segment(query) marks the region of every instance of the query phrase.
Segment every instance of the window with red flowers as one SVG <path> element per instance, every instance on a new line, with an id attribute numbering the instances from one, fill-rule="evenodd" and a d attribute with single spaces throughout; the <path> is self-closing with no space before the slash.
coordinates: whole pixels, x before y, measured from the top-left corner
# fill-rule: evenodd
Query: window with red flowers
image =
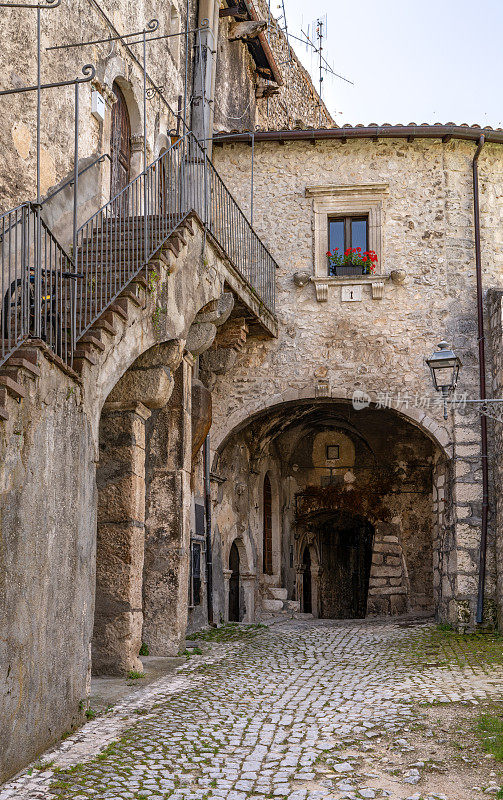
<path id="1" fill-rule="evenodd" d="M 328 250 L 332 253 L 337 250 L 341 255 L 350 249 L 360 250 L 363 253 L 368 250 L 368 215 L 362 216 L 357 216 L 329 217 L 328 222 Z M 344 275 L 345 266 L 335 266 L 329 262 L 328 267 L 328 275 Z"/>

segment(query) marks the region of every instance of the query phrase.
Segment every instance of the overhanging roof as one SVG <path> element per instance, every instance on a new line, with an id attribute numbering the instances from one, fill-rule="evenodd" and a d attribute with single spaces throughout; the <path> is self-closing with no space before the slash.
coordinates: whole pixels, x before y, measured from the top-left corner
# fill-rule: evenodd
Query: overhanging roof
<path id="1" fill-rule="evenodd" d="M 214 142 L 219 143 L 245 141 L 249 140 L 253 132 L 255 142 L 272 141 L 281 143 L 291 141 L 337 140 L 344 142 L 350 139 L 369 139 L 373 140 L 402 138 L 412 142 L 415 138 L 432 139 L 440 139 L 445 142 L 455 139 L 459 140 L 478 141 L 483 134 L 486 142 L 499 143 L 503 144 L 503 128 L 482 127 L 478 125 L 456 125 L 452 123 L 419 124 L 411 123 L 407 125 L 363 125 L 313 129 L 269 130 L 261 130 L 240 132 L 236 131 L 220 131 L 214 135 Z"/>
<path id="2" fill-rule="evenodd" d="M 263 32 L 259 32 L 256 37 L 250 39 L 245 42 L 256 66 L 257 72 L 261 77 L 274 82 L 278 85 L 283 85 L 283 79 L 280 70 L 267 40 L 267 35 Z M 256 10 L 252 0 L 228 0 L 228 6 L 237 8 L 239 13 L 239 19 L 256 21 L 260 21 L 261 19 Z"/>

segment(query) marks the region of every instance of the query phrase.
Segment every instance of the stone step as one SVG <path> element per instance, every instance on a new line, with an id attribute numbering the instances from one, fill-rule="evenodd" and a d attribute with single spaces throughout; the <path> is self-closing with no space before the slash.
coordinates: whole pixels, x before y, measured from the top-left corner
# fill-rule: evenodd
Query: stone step
<path id="1" fill-rule="evenodd" d="M 288 592 L 286 588 L 280 587 L 268 587 L 268 592 L 271 598 L 282 601 L 286 601 L 288 597 Z"/>
<path id="2" fill-rule="evenodd" d="M 276 612 L 283 610 L 283 600 L 264 598 L 262 602 L 262 606 L 265 611 Z"/>

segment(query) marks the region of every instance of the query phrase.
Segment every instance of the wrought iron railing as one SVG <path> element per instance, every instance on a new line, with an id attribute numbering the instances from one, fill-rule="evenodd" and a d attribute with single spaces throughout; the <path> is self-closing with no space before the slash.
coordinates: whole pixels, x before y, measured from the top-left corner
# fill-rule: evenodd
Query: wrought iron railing
<path id="1" fill-rule="evenodd" d="M 0 314 L 1 331 L 0 366 L 28 337 L 41 338 L 62 359 L 70 364 L 74 345 L 73 300 L 77 276 L 71 260 L 44 222 L 36 205 L 26 203 L 0 215 L 0 268 L 2 299 Z"/>
<path id="2" fill-rule="evenodd" d="M 77 231 L 75 261 L 76 271 L 84 276 L 77 286 L 76 339 L 84 334 L 142 268 L 146 266 L 190 212 L 195 211 L 237 270 L 254 291 L 265 307 L 274 312 L 276 263 L 253 229 L 193 135 L 188 131 L 142 173 L 84 223 Z"/>
<path id="3" fill-rule="evenodd" d="M 67 364 L 72 364 L 75 343 L 93 324 L 128 284 L 155 256 L 180 224 L 191 212 L 195 212 L 262 305 L 274 313 L 276 263 L 253 229 L 192 133 L 187 132 L 76 231 L 73 262 L 41 218 L 39 205 L 26 203 L 0 216 L 1 287 L 2 291 L 0 366 L 29 337 L 42 338 Z"/>

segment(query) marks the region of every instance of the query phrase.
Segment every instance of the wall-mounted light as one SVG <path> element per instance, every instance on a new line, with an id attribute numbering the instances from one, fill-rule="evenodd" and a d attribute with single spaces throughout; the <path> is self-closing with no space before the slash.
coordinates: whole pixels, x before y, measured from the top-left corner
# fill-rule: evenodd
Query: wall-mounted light
<path id="1" fill-rule="evenodd" d="M 435 390 L 441 392 L 444 400 L 444 419 L 447 419 L 447 400 L 450 393 L 454 392 L 456 387 L 460 368 L 462 364 L 459 358 L 449 347 L 447 342 L 443 341 L 438 344 L 438 349 L 425 361 L 429 367 L 433 383 Z"/>

